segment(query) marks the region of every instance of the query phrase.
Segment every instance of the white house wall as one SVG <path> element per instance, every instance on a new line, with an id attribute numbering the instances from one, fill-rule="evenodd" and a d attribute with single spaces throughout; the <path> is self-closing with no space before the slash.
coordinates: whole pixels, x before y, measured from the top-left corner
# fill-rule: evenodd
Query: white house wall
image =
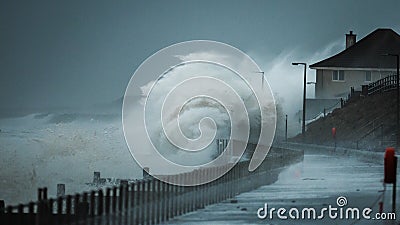
<path id="1" fill-rule="evenodd" d="M 366 71 L 356 70 L 344 70 L 344 81 L 332 81 L 332 70 L 317 69 L 316 77 L 315 94 L 315 98 L 320 99 L 335 99 L 343 97 L 347 97 L 350 92 L 350 88 L 354 87 L 356 91 L 361 91 L 361 85 L 367 85 L 371 82 L 365 82 L 365 77 Z M 371 71 L 371 76 L 372 82 L 380 79 L 394 72 L 382 71 L 376 71 Z"/>

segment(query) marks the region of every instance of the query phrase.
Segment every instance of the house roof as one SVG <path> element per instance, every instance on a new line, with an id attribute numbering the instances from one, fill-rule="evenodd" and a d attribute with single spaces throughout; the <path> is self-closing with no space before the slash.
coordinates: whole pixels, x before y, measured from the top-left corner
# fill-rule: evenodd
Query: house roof
<path id="1" fill-rule="evenodd" d="M 382 55 L 390 53 L 391 54 L 400 54 L 400 35 L 391 29 L 377 29 L 348 48 L 341 52 L 331 57 L 311 65 L 310 68 L 315 69 L 341 68 L 356 69 L 395 69 L 397 66 L 396 61 L 394 57 L 382 56 Z"/>

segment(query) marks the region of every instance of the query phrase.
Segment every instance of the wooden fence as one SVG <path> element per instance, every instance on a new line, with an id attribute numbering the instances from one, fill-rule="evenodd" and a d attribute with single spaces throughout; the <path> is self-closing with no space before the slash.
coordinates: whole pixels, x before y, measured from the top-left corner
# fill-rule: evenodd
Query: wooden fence
<path id="1" fill-rule="evenodd" d="M 61 224 L 109 224 L 159 224 L 178 216 L 233 197 L 240 193 L 249 191 L 276 180 L 280 170 L 285 166 L 294 162 L 302 160 L 303 156 L 303 151 L 273 148 L 261 165 L 253 172 L 248 171 L 248 161 L 241 161 L 222 177 L 212 182 L 202 185 L 187 187 L 173 185 L 151 178 L 137 180 L 131 183 L 82 193 L 55 198 L 47 198 L 47 188 L 39 189 L 39 201 L 15 206 L 10 206 L 0 209 L 0 224 L 7 225 L 15 225 L 27 224 L 38 225 Z M 197 178 L 211 174 L 215 174 L 220 170 L 226 170 L 225 166 L 220 167 L 204 168 L 187 173 L 172 176 L 168 176 L 169 181 L 176 181 Z"/>

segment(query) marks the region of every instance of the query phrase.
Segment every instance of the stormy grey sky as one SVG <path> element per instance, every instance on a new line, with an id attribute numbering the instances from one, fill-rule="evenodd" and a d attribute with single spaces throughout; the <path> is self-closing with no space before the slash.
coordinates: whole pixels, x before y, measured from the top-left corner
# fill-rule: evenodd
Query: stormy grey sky
<path id="1" fill-rule="evenodd" d="M 102 102 L 112 101 L 122 96 L 131 76 L 140 63 L 156 51 L 171 44 L 183 41 L 197 39 L 206 39 L 224 42 L 234 46 L 254 57 L 256 62 L 267 67 L 283 52 L 296 49 L 297 59 L 307 58 L 336 40 L 344 40 L 344 34 L 352 29 L 361 38 L 379 27 L 387 27 L 399 32 L 400 10 L 400 1 L 372 1 L 368 0 L 350 1 L 346 0 L 332 1 L 290 1 L 286 0 L 274 1 L 235 1 L 231 0 L 219 1 L 209 0 L 189 1 L 97 1 L 1 1 L 0 9 L 0 108 L 43 108 L 90 105 Z M 282 83 L 286 78 L 282 74 Z"/>

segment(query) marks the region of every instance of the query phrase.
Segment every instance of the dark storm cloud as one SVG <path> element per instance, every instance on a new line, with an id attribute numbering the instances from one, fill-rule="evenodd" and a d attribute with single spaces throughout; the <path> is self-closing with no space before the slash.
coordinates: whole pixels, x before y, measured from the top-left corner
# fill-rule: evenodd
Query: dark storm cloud
<path id="1" fill-rule="evenodd" d="M 122 96 L 131 75 L 140 63 L 156 51 L 171 44 L 182 41 L 196 39 L 209 39 L 225 42 L 243 50 L 257 52 L 257 61 L 269 61 L 284 50 L 295 48 L 299 48 L 304 57 L 340 38 L 344 38 L 344 33 L 353 30 L 362 37 L 379 27 L 389 27 L 398 31 L 400 1 L 284 1 L 200 1 L 100 1 L 25 1 L 1 1 L 0 11 L 0 108 L 42 108 L 90 105 L 101 102 L 111 101 Z"/>

